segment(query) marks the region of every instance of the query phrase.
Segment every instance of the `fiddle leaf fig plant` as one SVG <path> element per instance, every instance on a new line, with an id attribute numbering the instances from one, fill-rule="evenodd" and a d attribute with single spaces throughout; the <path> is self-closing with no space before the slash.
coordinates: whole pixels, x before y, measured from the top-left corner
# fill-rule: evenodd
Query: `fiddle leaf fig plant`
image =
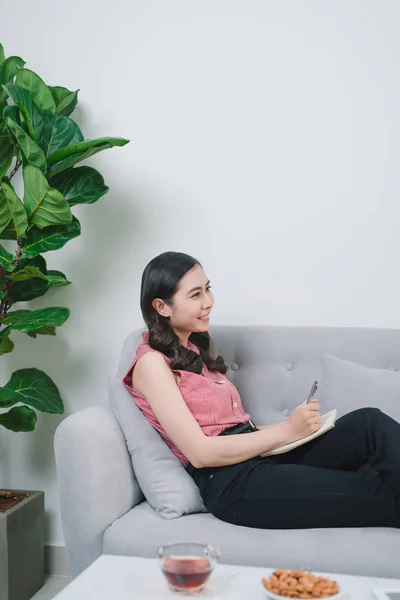
<path id="1" fill-rule="evenodd" d="M 47 85 L 39 75 L 25 67 L 25 61 L 16 56 L 6 57 L 0 43 L 0 240 L 5 240 L 0 246 L 0 355 L 14 351 L 13 332 L 20 332 L 34 338 L 41 335 L 54 336 L 57 328 L 64 324 L 71 312 L 65 307 L 53 307 L 30 310 L 25 307 L 25 303 L 42 296 L 54 288 L 71 284 L 65 274 L 48 268 L 44 254 L 58 250 L 81 233 L 80 223 L 70 210 L 78 204 L 93 204 L 109 191 L 101 174 L 91 166 L 75 166 L 102 150 L 129 143 L 127 139 L 110 137 L 86 140 L 77 123 L 70 117 L 78 103 L 78 90 L 71 91 L 64 87 Z M 57 387 L 50 377 L 38 369 L 30 367 L 16 370 L 0 389 L 0 425 L 15 432 L 32 431 L 35 427 L 37 417 L 35 409 L 46 413 L 63 413 L 63 402 Z M 21 185 L 15 187 L 16 174 Z M 23 309 L 18 309 L 18 303 L 24 303 Z M 14 243 L 14 254 L 9 248 Z"/>

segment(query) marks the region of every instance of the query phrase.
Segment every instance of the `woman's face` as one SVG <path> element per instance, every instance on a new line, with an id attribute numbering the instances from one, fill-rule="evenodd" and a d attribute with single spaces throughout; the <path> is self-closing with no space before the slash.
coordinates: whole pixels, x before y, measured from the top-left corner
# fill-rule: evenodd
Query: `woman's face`
<path id="1" fill-rule="evenodd" d="M 153 305 L 159 313 L 170 318 L 171 325 L 177 334 L 189 335 L 193 332 L 203 332 L 208 330 L 210 318 L 209 315 L 214 303 L 214 297 L 210 289 L 210 283 L 201 266 L 197 265 L 183 277 L 179 283 L 178 289 L 172 299 L 171 305 L 168 305 L 157 299 L 153 301 Z"/>

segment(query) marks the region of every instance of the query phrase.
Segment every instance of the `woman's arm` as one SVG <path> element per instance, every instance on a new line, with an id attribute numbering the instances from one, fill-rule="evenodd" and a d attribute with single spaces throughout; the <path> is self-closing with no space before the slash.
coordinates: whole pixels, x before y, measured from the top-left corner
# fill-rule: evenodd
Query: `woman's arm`
<path id="1" fill-rule="evenodd" d="M 170 440 L 174 443 L 193 466 L 197 468 L 215 466 L 223 466 L 242 462 L 274 448 L 294 440 L 296 436 L 289 422 L 264 426 L 262 431 L 244 435 L 230 436 L 206 436 L 189 410 L 183 398 L 172 373 L 162 356 L 155 353 L 146 353 L 137 362 L 132 374 L 132 386 L 145 397 Z"/>

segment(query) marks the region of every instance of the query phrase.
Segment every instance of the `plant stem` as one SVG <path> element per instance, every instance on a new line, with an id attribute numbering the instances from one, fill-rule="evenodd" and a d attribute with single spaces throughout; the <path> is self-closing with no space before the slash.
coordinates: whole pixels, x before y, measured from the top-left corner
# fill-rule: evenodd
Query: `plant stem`
<path id="1" fill-rule="evenodd" d="M 17 243 L 18 245 L 15 258 L 13 265 L 13 269 L 12 273 L 15 273 L 17 270 L 22 251 L 25 242 L 23 238 L 19 238 Z M 0 324 L 1 322 L 1 317 L 7 314 L 9 307 L 11 306 L 8 300 L 7 293 L 4 298 L 0 301 Z M 9 288 L 12 284 L 12 280 L 7 280 L 2 289 L 6 294 Z"/>
<path id="2" fill-rule="evenodd" d="M 22 160 L 18 161 L 18 159 L 10 175 L 9 179 L 11 180 L 21 166 L 22 164 Z"/>

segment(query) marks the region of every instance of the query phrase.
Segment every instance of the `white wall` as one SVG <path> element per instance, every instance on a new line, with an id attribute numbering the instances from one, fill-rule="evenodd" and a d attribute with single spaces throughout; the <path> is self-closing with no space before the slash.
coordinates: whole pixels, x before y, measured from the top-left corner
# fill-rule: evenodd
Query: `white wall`
<path id="1" fill-rule="evenodd" d="M 31 307 L 63 305 L 71 307 L 72 316 L 55 338 L 14 335 L 17 351 L 1 359 L 1 381 L 4 385 L 11 370 L 33 365 L 46 371 L 59 384 L 68 414 L 90 405 L 107 402 L 107 376 L 115 373 L 123 339 L 142 322 L 138 302 L 141 271 L 153 256 L 168 249 L 184 251 L 199 258 L 212 280 L 216 299 L 213 322 L 221 324 L 266 324 L 399 327 L 399 184 L 400 4 L 393 0 L 204 0 L 196 2 L 185 0 L 70 0 L 69 4 L 38 0 L 32 2 L 16 0 L 9 2 L 0 37 L 8 55 L 18 54 L 50 84 L 80 89 L 80 106 L 75 115 L 86 136 L 117 135 L 132 139 L 127 147 L 107 151 L 91 160 L 103 174 L 112 191 L 96 205 L 73 209 L 83 225 L 83 234 L 60 251 L 46 254 L 50 267 L 63 270 L 75 284 L 31 303 Z M 39 415 L 37 431 L 29 435 L 0 432 L 0 486 L 45 489 L 48 515 L 47 542 L 62 543 L 52 444 L 53 431 L 60 419 Z"/>

